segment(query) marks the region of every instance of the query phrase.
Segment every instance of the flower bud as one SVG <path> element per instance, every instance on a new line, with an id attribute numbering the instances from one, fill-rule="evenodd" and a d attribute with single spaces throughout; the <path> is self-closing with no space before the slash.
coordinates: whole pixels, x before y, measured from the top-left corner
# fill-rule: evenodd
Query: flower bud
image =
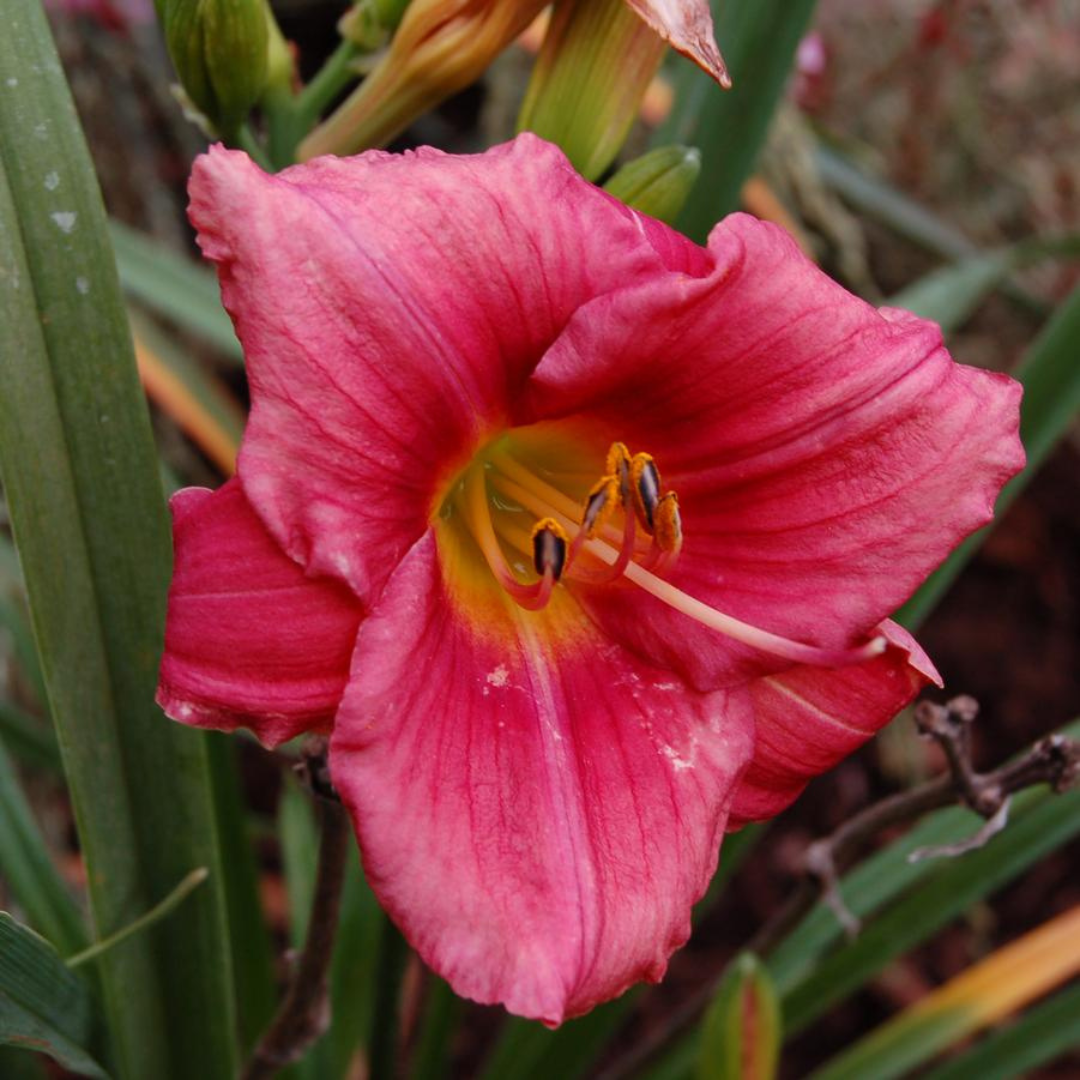
<path id="1" fill-rule="evenodd" d="M 382 47 L 401 21 L 408 6 L 408 0 L 358 0 L 338 21 L 338 30 L 342 37 L 364 51 L 372 51 Z"/>
<path id="2" fill-rule="evenodd" d="M 700 173 L 701 167 L 701 155 L 698 149 L 679 145 L 671 145 L 655 149 L 623 166 L 604 186 L 605 190 L 628 206 L 671 224 L 675 221 Z"/>
<path id="3" fill-rule="evenodd" d="M 621 0 L 559 0 L 543 43 L 518 120 L 518 131 L 529 130 L 559 145 L 584 177 L 594 180 L 611 164 L 624 142 L 639 111 L 641 102 L 667 48 L 662 38 Z"/>
<path id="4" fill-rule="evenodd" d="M 231 137 L 261 95 L 267 79 L 269 34 L 264 0 L 165 0 L 163 21 L 167 47 L 181 84 L 188 97 L 220 134 Z"/>
<path id="5" fill-rule="evenodd" d="M 771 1080 L 776 1074 L 780 1041 L 780 1011 L 775 989 L 768 972 L 752 954 L 744 954 L 731 964 L 702 1023 L 700 1045 L 695 1073 L 696 1080 L 745 1080 L 748 1076 L 758 1080 Z"/>
<path id="6" fill-rule="evenodd" d="M 426 111 L 478 79 L 493 59 L 522 31 L 543 7 L 545 0 L 412 0 L 385 55 L 364 81 L 337 111 L 301 143 L 298 157 L 303 161 L 324 153 L 344 154 L 386 144 Z"/>

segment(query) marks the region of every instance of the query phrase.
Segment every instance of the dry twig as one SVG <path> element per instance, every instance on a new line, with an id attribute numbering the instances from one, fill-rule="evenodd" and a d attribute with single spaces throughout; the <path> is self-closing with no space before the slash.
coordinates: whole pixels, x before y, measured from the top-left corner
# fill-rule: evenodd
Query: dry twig
<path id="1" fill-rule="evenodd" d="M 321 839 L 314 895 L 304 947 L 295 964 L 284 999 L 241 1074 L 243 1080 L 265 1080 L 276 1075 L 285 1066 L 300 1059 L 306 1051 L 328 1028 L 330 1021 L 328 978 L 339 914 L 350 835 L 347 817 L 330 782 L 326 759 L 326 739 L 309 740 L 297 770 L 316 795 Z"/>

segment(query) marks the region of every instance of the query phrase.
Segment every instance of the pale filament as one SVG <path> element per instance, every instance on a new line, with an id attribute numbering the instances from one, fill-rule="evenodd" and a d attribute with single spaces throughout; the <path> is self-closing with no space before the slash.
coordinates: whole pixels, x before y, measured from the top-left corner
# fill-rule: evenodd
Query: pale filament
<path id="1" fill-rule="evenodd" d="M 862 645 L 845 649 L 824 648 L 795 641 L 747 623 L 699 601 L 630 559 L 632 544 L 621 543 L 617 548 L 605 538 L 582 539 L 584 534 L 577 520 L 580 510 L 576 503 L 501 451 L 496 451 L 488 459 L 497 471 L 490 475 L 493 486 L 539 517 L 553 516 L 573 539 L 572 548 L 586 551 L 659 600 L 698 622 L 732 639 L 756 649 L 794 662 L 829 667 L 838 667 L 863 662 L 884 652 L 888 643 L 883 636 L 877 635 Z M 617 533 L 609 525 L 600 531 L 608 539 Z M 498 542 L 489 519 L 492 543 L 498 549 Z"/>

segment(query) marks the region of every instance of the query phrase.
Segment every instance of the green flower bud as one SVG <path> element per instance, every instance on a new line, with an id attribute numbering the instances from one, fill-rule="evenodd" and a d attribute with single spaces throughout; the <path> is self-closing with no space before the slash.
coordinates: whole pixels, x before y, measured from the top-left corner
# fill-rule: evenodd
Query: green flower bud
<path id="1" fill-rule="evenodd" d="M 384 45 L 401 21 L 408 5 L 408 0 L 359 0 L 338 21 L 338 30 L 342 37 L 356 45 L 361 51 L 372 51 Z"/>
<path id="2" fill-rule="evenodd" d="M 164 28 L 167 47 L 183 89 L 191 101 L 223 136 L 231 137 L 262 94 L 267 79 L 269 36 L 264 0 L 164 0 Z"/>
<path id="3" fill-rule="evenodd" d="M 701 1026 L 700 1046 L 695 1071 L 696 1080 L 772 1080 L 776 1074 L 779 1054 L 781 1023 L 778 999 L 769 973 L 752 954 L 744 954 L 730 965 Z"/>
<path id="4" fill-rule="evenodd" d="M 558 0 L 518 118 L 518 131 L 529 130 L 559 145 L 582 175 L 595 180 L 611 163 L 622 146 L 639 111 L 644 93 L 656 72 L 667 46 L 663 39 L 622 0 Z"/>
<path id="5" fill-rule="evenodd" d="M 670 145 L 653 150 L 625 165 L 604 185 L 604 189 L 628 206 L 673 225 L 701 171 L 701 155 L 697 149 L 678 145 Z"/>

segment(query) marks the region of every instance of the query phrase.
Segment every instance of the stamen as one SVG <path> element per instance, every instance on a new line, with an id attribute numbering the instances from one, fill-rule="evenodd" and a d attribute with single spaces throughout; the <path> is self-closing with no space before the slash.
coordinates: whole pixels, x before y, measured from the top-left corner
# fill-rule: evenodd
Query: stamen
<path id="1" fill-rule="evenodd" d="M 644 453 L 636 453 L 631 460 L 630 467 L 631 490 L 635 509 L 637 513 L 639 522 L 647 533 L 652 535 L 654 531 L 654 521 L 656 509 L 660 499 L 661 484 L 659 472 L 651 455 Z"/>
<path id="2" fill-rule="evenodd" d="M 582 525 L 586 537 L 591 539 L 609 522 L 615 510 L 620 504 L 620 485 L 615 475 L 608 475 L 603 477 L 595 484 L 586 497 Z"/>
<path id="3" fill-rule="evenodd" d="M 620 567 L 622 575 L 658 599 L 705 626 L 753 648 L 794 662 L 826 667 L 839 667 L 860 663 L 884 653 L 888 643 L 884 636 L 877 635 L 862 645 L 845 649 L 826 648 L 795 641 L 754 626 L 701 602 L 627 558 L 625 566 Z M 574 504 L 569 498 L 552 488 L 508 456 L 500 454 L 490 459 L 503 475 L 492 476 L 496 486 L 539 517 L 553 515 L 574 539 L 570 553 L 583 546 L 594 556 L 613 568 L 622 562 L 627 551 L 625 543 L 619 550 L 600 538 L 582 541 L 583 529 L 573 520 Z"/>
<path id="4" fill-rule="evenodd" d="M 629 485 L 631 457 L 629 450 L 623 442 L 615 442 L 610 446 L 606 460 L 605 469 L 606 474 L 617 478 L 621 500 L 625 506 L 629 497 Z"/>
<path id="5" fill-rule="evenodd" d="M 566 564 L 568 541 L 567 533 L 556 520 L 550 517 L 546 517 L 537 522 L 532 531 L 531 536 L 534 566 L 538 574 L 543 577 L 550 573 L 556 582 L 560 579 Z"/>
<path id="6" fill-rule="evenodd" d="M 539 610 L 548 604 L 557 576 L 552 566 L 546 566 L 539 580 L 531 585 L 526 585 L 518 581 L 506 560 L 493 527 L 484 469 L 477 468 L 470 471 L 466 479 L 464 495 L 465 504 L 463 516 L 493 575 L 506 592 L 521 606 L 530 610 Z"/>
<path id="7" fill-rule="evenodd" d="M 677 556 L 682 547 L 683 537 L 677 494 L 673 492 L 669 492 L 660 498 L 654 516 L 654 540 L 657 548 L 669 557 Z"/>

